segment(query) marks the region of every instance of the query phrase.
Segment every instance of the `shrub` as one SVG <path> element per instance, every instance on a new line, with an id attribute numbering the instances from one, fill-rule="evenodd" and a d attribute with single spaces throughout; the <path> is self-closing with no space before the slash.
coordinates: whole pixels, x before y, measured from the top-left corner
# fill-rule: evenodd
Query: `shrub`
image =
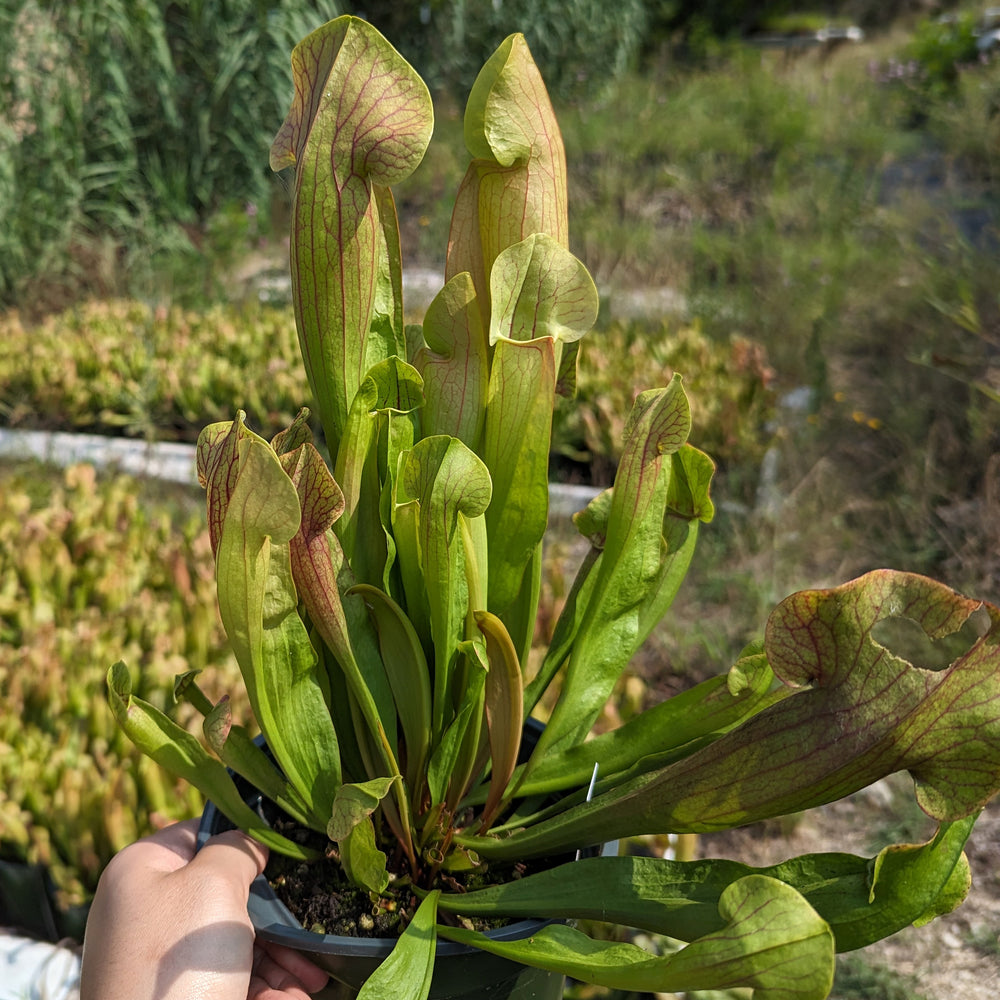
<path id="1" fill-rule="evenodd" d="M 957 88 L 960 68 L 965 65 L 976 62 L 978 57 L 975 15 L 967 12 L 945 18 L 925 19 L 918 23 L 913 37 L 904 50 L 904 60 L 913 60 L 919 68 L 919 87 L 925 94 L 938 97 L 951 96 Z"/>
<path id="2" fill-rule="evenodd" d="M 419 23 L 413 16 L 413 8 L 389 0 L 376 0 L 354 6 L 381 31 L 396 39 L 401 53 L 411 61 L 431 87 L 465 95 L 483 62 L 492 52 L 497 40 L 516 30 L 523 32 L 544 74 L 548 88 L 563 99 L 595 93 L 634 64 L 646 35 L 649 5 L 642 0 L 622 0 L 613 6 L 598 0 L 433 0 L 424 6 Z"/>
<path id="3" fill-rule="evenodd" d="M 192 440 L 204 419 L 218 419 L 239 404 L 265 427 L 277 429 L 291 418 L 308 395 L 305 380 L 297 363 L 297 340 L 290 311 L 263 307 L 216 306 L 202 313 L 174 307 L 156 310 L 135 301 L 91 301 L 34 325 L 23 323 L 16 312 L 0 317 L 0 420 L 15 426 L 39 426 Z M 265 371 L 266 378 L 252 379 L 250 371 Z"/>
<path id="4" fill-rule="evenodd" d="M 0 302 L 15 298 L 30 275 L 53 267 L 66 252 L 75 228 L 80 223 L 85 194 L 84 167 L 84 88 L 78 72 L 70 63 L 70 40 L 58 31 L 53 18 L 44 13 L 37 4 L 29 0 L 15 13 L 8 8 L 0 10 Z"/>

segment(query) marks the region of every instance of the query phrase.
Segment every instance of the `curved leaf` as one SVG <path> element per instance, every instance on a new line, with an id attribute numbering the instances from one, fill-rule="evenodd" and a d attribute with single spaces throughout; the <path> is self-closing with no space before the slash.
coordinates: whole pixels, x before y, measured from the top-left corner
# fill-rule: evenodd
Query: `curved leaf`
<path id="1" fill-rule="evenodd" d="M 344 445 L 339 451 L 334 475 L 345 496 L 344 515 L 338 521 L 335 529 L 352 570 L 361 582 L 372 584 L 381 581 L 387 559 L 386 541 L 381 522 L 381 484 L 389 473 L 385 465 L 395 468 L 396 455 L 387 455 L 383 427 L 390 413 L 412 421 L 416 420 L 414 412 L 423 405 L 423 380 L 415 368 L 394 355 L 378 363 L 367 371 L 350 406 L 344 438 Z M 411 444 L 416 432 L 411 430 L 407 444 Z"/>
<path id="2" fill-rule="evenodd" d="M 254 715 L 286 777 L 310 807 L 314 820 L 327 817 L 340 777 L 338 742 L 318 680 L 316 655 L 298 612 L 298 596 L 292 579 L 289 543 L 299 531 L 301 516 L 297 491 L 268 443 L 242 429 L 237 420 L 229 434 L 216 442 L 218 456 L 209 486 L 210 507 L 226 499 L 216 558 L 219 604 L 223 624 L 241 670 Z"/>
<path id="3" fill-rule="evenodd" d="M 478 451 L 485 417 L 487 383 L 489 370 L 488 347 L 473 283 L 469 272 L 463 272 L 450 279 L 430 304 L 424 318 L 423 335 L 427 345 L 416 354 L 415 365 L 424 379 L 425 406 L 421 415 L 425 435 L 445 434 L 461 439 L 471 450 Z"/>
<path id="4" fill-rule="evenodd" d="M 388 682 L 362 601 L 342 598 L 342 575 L 350 575 L 342 550 L 330 529 L 344 507 L 342 495 L 320 455 L 313 446 L 307 445 L 280 457 L 281 463 L 296 490 L 302 513 L 301 527 L 290 545 L 293 573 L 303 603 L 311 621 L 345 673 L 354 696 L 374 734 L 381 728 L 393 732 L 395 719 Z"/>
<path id="5" fill-rule="evenodd" d="M 379 848 L 376 842 L 374 825 L 370 815 L 364 814 L 338 842 L 340 859 L 345 873 L 352 884 L 362 887 L 377 895 L 382 893 L 388 885 L 387 856 Z"/>
<path id="6" fill-rule="evenodd" d="M 368 978 L 358 994 L 358 1000 L 424 1000 L 428 996 L 433 970 L 437 939 L 435 922 L 438 892 L 433 890 L 422 902 L 390 954 Z"/>
<path id="7" fill-rule="evenodd" d="M 127 736 L 138 748 L 166 770 L 197 788 L 209 799 L 237 826 L 271 849 L 301 860 L 314 860 L 317 854 L 274 832 L 243 800 L 225 766 L 210 755 L 193 736 L 151 705 L 133 695 L 129 673 L 124 663 L 120 661 L 111 667 L 107 675 L 108 699 L 117 722 Z"/>
<path id="8" fill-rule="evenodd" d="M 483 319 L 490 317 L 489 276 L 499 253 L 534 233 L 545 233 L 562 246 L 568 247 L 567 177 L 564 146 L 558 124 L 543 81 L 522 34 L 514 34 L 505 39 L 484 66 L 473 86 L 465 112 L 465 140 L 473 158 L 455 200 L 445 273 L 448 279 L 466 270 L 472 275 Z"/>
<path id="9" fill-rule="evenodd" d="M 1000 609 L 965 598 L 925 577 L 882 569 L 830 590 L 804 591 L 785 600 L 770 616 L 766 634 L 767 655 L 773 669 L 795 692 L 683 760 L 628 782 L 536 829 L 519 832 L 496 846 L 499 852 L 540 855 L 565 846 L 654 832 L 698 832 L 727 828 L 816 806 L 845 796 L 899 770 L 909 770 L 917 783 L 917 799 L 926 812 L 941 821 L 959 820 L 975 812 L 1000 789 Z M 902 614 L 918 622 L 932 639 L 955 632 L 979 607 L 986 610 L 990 629 L 945 670 L 933 671 L 915 667 L 874 640 L 871 630 L 881 620 Z"/>
<path id="10" fill-rule="evenodd" d="M 501 617 L 518 597 L 526 570 L 544 534 L 548 517 L 548 468 L 552 413 L 555 400 L 555 361 L 553 340 L 546 338 L 523 343 L 504 340 L 495 348 L 481 453 L 492 481 L 492 499 L 485 514 L 487 534 L 491 541 L 488 592 L 488 608 Z M 516 649 L 523 649 L 520 635 L 515 638 Z"/>
<path id="11" fill-rule="evenodd" d="M 429 91 L 414 70 L 369 23 L 346 15 L 319 28 L 300 42 L 291 55 L 295 95 L 288 115 L 271 148 L 272 169 L 296 166 L 291 262 L 296 319 L 307 372 L 332 456 L 337 457 L 350 405 L 365 374 L 378 360 L 406 353 L 398 294 L 398 236 L 391 197 L 384 188 L 409 176 L 421 160 L 430 138 L 434 118 Z"/>
<path id="12" fill-rule="evenodd" d="M 597 289 L 585 265 L 553 238 L 543 233 L 533 233 L 521 241 L 501 250 L 493 264 L 490 277 L 492 307 L 489 332 L 490 345 L 495 345 L 504 338 L 521 342 L 549 336 L 561 344 L 574 343 L 591 330 L 597 318 L 599 302 Z"/>
<path id="13" fill-rule="evenodd" d="M 290 543 L 291 563 L 302 601 L 312 624 L 342 670 L 355 703 L 371 734 L 364 744 L 375 756 L 374 767 L 382 774 L 390 777 L 399 774 L 395 747 L 396 718 L 392 692 L 364 604 L 358 596 L 341 596 L 354 582 L 337 539 L 330 529 L 342 507 L 340 491 L 321 456 L 312 445 L 303 445 L 295 451 L 281 456 L 280 460 L 295 490 L 302 513 L 300 529 Z M 408 806 L 401 788 L 396 795 L 402 816 L 408 815 Z M 398 831 L 404 844 L 408 843 L 406 830 L 401 827 Z"/>
<path id="14" fill-rule="evenodd" d="M 626 428 L 627 439 L 610 497 L 603 534 L 603 555 L 571 651 L 562 693 L 533 756 L 539 759 L 554 749 L 563 749 L 583 738 L 609 696 L 618 677 L 642 639 L 641 629 L 650 623 L 645 604 L 653 600 L 662 614 L 679 587 L 692 555 L 696 536 L 696 521 L 666 516 L 672 493 L 673 464 L 671 456 L 683 446 L 690 429 L 690 408 L 679 378 L 676 374 L 667 388 L 645 392 L 638 396 Z"/>
<path id="15" fill-rule="evenodd" d="M 416 500 L 419 508 L 417 524 L 418 556 L 429 607 L 431 630 L 435 654 L 432 723 L 435 740 L 440 737 L 449 721 L 449 708 L 455 704 L 451 683 L 457 660 L 459 643 L 465 638 L 465 620 L 469 611 L 465 553 L 459 523 L 460 516 L 475 518 L 483 514 L 490 501 L 491 485 L 489 473 L 482 461 L 457 439 L 439 435 L 421 439 L 405 457 L 400 483 L 400 501 Z"/>
<path id="16" fill-rule="evenodd" d="M 727 886 L 749 875 L 762 875 L 782 881 L 796 889 L 831 927 L 839 953 L 861 948 L 913 924 L 918 924 L 957 907 L 969 889 L 969 867 L 962 851 L 975 820 L 969 819 L 946 825 L 925 845 L 892 845 L 873 859 L 838 853 L 804 855 L 772 866 L 756 868 L 733 860 L 709 859 L 686 862 L 640 857 L 584 858 L 516 880 L 460 895 L 442 895 L 440 908 L 470 916 L 497 915 L 609 921 L 686 941 L 720 930 L 724 924 L 717 905 Z"/>
<path id="17" fill-rule="evenodd" d="M 331 817 L 326 828 L 327 836 L 334 841 L 339 841 L 347 837 L 354 828 L 364 819 L 371 816 L 399 778 L 399 776 L 375 778 L 364 782 L 341 784 L 334 801 Z"/>
<path id="18" fill-rule="evenodd" d="M 719 896 L 718 907 L 723 927 L 697 939 L 674 954 L 654 956 L 634 945 L 594 941 L 583 933 L 565 925 L 551 924 L 520 941 L 497 942 L 475 932 L 440 926 L 441 935 L 531 966 L 560 972 L 585 982 L 618 990 L 655 993 L 745 987 L 753 988 L 755 1000 L 825 1000 L 832 985 L 834 966 L 833 935 L 828 925 L 791 886 L 763 875 L 750 875 L 728 885 Z"/>
<path id="19" fill-rule="evenodd" d="M 276 803 L 291 816 L 305 826 L 318 825 L 309 815 L 309 805 L 288 782 L 245 727 L 233 723 L 230 703 L 227 695 L 204 718 L 203 730 L 208 745 L 226 766 L 249 782 L 267 798 Z"/>
<path id="20" fill-rule="evenodd" d="M 917 800 L 928 814 L 939 820 L 956 820 L 983 806 L 1000 788 L 1000 608 L 960 596 L 942 584 L 918 575 L 878 570 L 832 590 L 802 592 L 783 601 L 769 619 L 765 637 L 769 658 L 778 676 L 790 685 L 811 688 L 789 702 L 799 738 L 797 754 L 809 754 L 806 781 L 824 776 L 811 798 L 854 791 L 863 764 L 865 785 L 890 770 L 908 769 L 916 782 Z M 898 615 L 915 621 L 932 640 L 954 633 L 980 607 L 987 611 L 989 631 L 943 671 L 924 670 L 896 656 L 875 640 L 871 630 L 881 620 Z M 786 738 L 772 741 L 781 754 L 770 765 L 774 779 L 781 782 L 791 761 Z M 848 768 L 834 758 L 846 749 L 861 760 Z M 834 724 L 839 739 L 831 746 L 820 725 Z M 777 727 L 767 720 L 769 733 Z"/>
<path id="21" fill-rule="evenodd" d="M 383 661 L 393 694 L 406 746 L 407 785 L 412 789 L 418 789 L 426 760 L 431 719 L 431 695 L 428 665 L 420 641 L 412 624 L 398 604 L 382 591 L 368 585 L 359 584 L 347 591 L 348 596 L 358 595 L 363 599 L 374 621 Z"/>
<path id="22" fill-rule="evenodd" d="M 595 764 L 599 764 L 601 777 L 606 779 L 632 768 L 638 761 L 643 763 L 643 770 L 651 770 L 686 752 L 685 747 L 697 740 L 720 735 L 785 694 L 771 691 L 773 676 L 764 655 L 745 656 L 731 668 L 730 674 L 714 677 L 649 708 L 618 728 L 558 751 L 552 751 L 532 766 L 529 779 L 518 783 L 519 795 L 528 796 L 581 787 L 589 781 Z"/>
<path id="23" fill-rule="evenodd" d="M 523 702 L 521 667 L 512 641 L 501 621 L 489 612 L 475 612 L 475 620 L 485 639 L 489 668 L 486 679 L 485 711 L 487 719 L 491 766 L 489 794 L 481 816 L 482 828 L 488 828 L 500 804 L 516 764 L 521 741 Z"/>

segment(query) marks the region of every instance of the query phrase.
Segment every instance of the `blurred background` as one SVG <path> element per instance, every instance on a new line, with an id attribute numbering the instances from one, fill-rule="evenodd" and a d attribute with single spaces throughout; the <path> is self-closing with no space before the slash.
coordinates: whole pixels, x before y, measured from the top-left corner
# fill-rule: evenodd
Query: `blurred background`
<path id="1" fill-rule="evenodd" d="M 371 20 L 424 75 L 436 99 L 435 138 L 420 170 L 397 188 L 409 317 L 415 323 L 441 282 L 453 194 L 466 166 L 461 109 L 478 68 L 508 32 L 522 30 L 549 86 L 567 145 L 572 250 L 585 261 L 603 294 L 599 327 L 584 340 L 577 396 L 557 411 L 552 458 L 554 483 L 596 489 L 613 478 L 626 414 L 636 393 L 682 372 L 694 409 L 693 442 L 717 459 L 716 521 L 703 531 L 699 558 L 673 611 L 632 667 L 607 722 L 727 667 L 784 595 L 886 565 L 936 575 L 963 592 L 1000 602 L 1000 7 L 907 0 L 853 0 L 809 5 L 788 0 L 375 0 L 354 4 L 329 0 L 0 0 L 0 434 L 5 442 L 36 442 L 32 432 L 83 434 L 149 444 L 191 444 L 204 424 L 247 409 L 252 427 L 271 435 L 309 401 L 288 300 L 287 235 L 290 177 L 270 173 L 267 150 L 291 100 L 290 49 L 308 31 L 343 12 Z M 174 675 L 209 667 L 220 696 L 235 670 L 220 630 L 199 489 L 84 463 L 51 464 L 36 443 L 0 459 L 0 901 L 43 900 L 30 928 L 49 937 L 76 933 L 99 872 L 114 851 L 158 822 L 199 811 L 199 802 L 125 745 L 104 702 L 104 672 L 119 657 L 129 662 L 139 695 L 171 710 Z M 554 623 L 579 553 L 569 525 L 552 534 L 539 638 Z M 860 967 L 858 991 L 841 996 L 917 998 L 922 986 Z M 889 794 L 877 817 L 921 835 L 920 821 Z M 963 945 L 997 967 L 997 938 L 970 925 Z"/>

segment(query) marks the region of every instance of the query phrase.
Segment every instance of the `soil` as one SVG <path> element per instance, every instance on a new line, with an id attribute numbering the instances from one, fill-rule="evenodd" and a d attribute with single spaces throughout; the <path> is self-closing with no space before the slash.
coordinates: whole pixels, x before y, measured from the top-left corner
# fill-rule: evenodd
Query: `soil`
<path id="1" fill-rule="evenodd" d="M 910 1000 L 995 1000 L 1000 993 L 1000 803 L 994 800 L 982 813 L 967 844 L 966 853 L 972 869 L 973 885 L 964 903 L 954 911 L 920 928 L 910 927 L 856 954 L 868 965 L 890 969 L 911 983 Z M 844 851 L 870 857 L 888 842 L 923 842 L 933 836 L 935 826 L 916 808 L 905 776 L 896 775 L 843 800 L 784 821 L 775 821 L 699 837 L 697 853 L 703 857 L 729 857 L 760 866 L 777 863 L 791 856 L 812 852 Z"/>
<path id="2" fill-rule="evenodd" d="M 266 872 L 271 887 L 305 929 L 318 933 L 370 938 L 398 936 L 401 932 L 400 917 L 403 910 L 414 905 L 411 893 L 407 893 L 389 907 L 374 908 L 366 893 L 347 882 L 338 863 L 331 862 L 301 863 L 273 854 Z"/>
<path id="3" fill-rule="evenodd" d="M 301 863 L 274 853 L 271 857 L 265 874 L 278 897 L 305 928 L 315 932 L 363 938 L 398 937 L 420 902 L 406 876 L 391 876 L 390 886 L 378 905 L 374 905 L 368 893 L 350 884 L 338 861 L 325 859 L 311 863 Z M 474 872 L 459 876 L 443 876 L 441 888 L 459 891 L 495 882 L 509 881 L 528 872 L 526 865 L 506 865 L 484 873 Z M 478 919 L 465 924 L 479 930 L 488 930 L 502 925 L 510 921 Z M 541 861 L 534 868 L 547 867 Z M 438 919 L 446 919 L 447 915 L 441 913 Z"/>

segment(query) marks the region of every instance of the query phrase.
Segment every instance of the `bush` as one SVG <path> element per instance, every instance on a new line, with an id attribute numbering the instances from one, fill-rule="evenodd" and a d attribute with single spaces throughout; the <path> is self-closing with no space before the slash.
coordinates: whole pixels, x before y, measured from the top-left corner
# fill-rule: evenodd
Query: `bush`
<path id="1" fill-rule="evenodd" d="M 613 6 L 598 0 L 435 0 L 423 6 L 418 19 L 412 6 L 388 0 L 373 0 L 353 5 L 357 11 L 390 38 L 431 87 L 465 97 L 479 69 L 504 37 L 515 31 L 523 32 L 551 93 L 566 98 L 594 94 L 634 64 L 646 36 L 648 4 L 641 0 L 621 0 Z"/>
<path id="2" fill-rule="evenodd" d="M 201 313 L 174 307 L 157 310 L 133 301 L 88 302 L 36 324 L 24 324 L 15 312 L 0 318 L 0 420 L 12 426 L 35 426 L 193 440 L 205 422 L 230 418 L 238 407 L 247 411 L 255 426 L 274 432 L 286 426 L 310 396 L 297 358 L 298 347 L 291 311 L 260 307 L 217 306 Z M 266 380 L 252 377 L 250 372 L 267 372 Z"/>
<path id="3" fill-rule="evenodd" d="M 86 193 L 85 177 L 84 86 L 77 69 L 72 65 L 70 40 L 57 29 L 54 19 L 29 0 L 18 11 L 0 10 L 0 302 L 14 300 L 31 274 L 58 267 L 81 220 Z"/>
<path id="4" fill-rule="evenodd" d="M 919 69 L 918 80 L 920 89 L 926 94 L 935 97 L 946 97 L 954 94 L 958 83 L 960 67 L 978 61 L 976 18 L 971 12 L 945 18 L 925 19 L 918 23 L 913 38 L 904 49 L 903 59 L 914 61 Z"/>

